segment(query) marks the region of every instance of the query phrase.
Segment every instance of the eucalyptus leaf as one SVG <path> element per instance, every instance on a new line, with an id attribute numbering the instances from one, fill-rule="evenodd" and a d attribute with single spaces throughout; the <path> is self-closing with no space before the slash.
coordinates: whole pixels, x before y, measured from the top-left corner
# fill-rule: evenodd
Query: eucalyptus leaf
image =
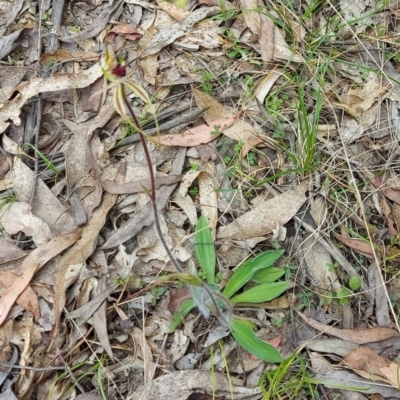
<path id="1" fill-rule="evenodd" d="M 282 361 L 282 358 L 279 352 L 271 345 L 259 339 L 252 329 L 245 323 L 238 320 L 233 319 L 230 325 L 232 334 L 236 341 L 245 349 L 260 359 L 272 363 L 278 363 Z"/>
<path id="2" fill-rule="evenodd" d="M 289 284 L 288 282 L 273 282 L 275 283 L 264 284 L 256 286 L 232 298 L 231 301 L 232 304 L 243 303 L 260 303 L 272 300 L 280 295 L 288 288 Z"/>
<path id="3" fill-rule="evenodd" d="M 269 268 L 262 269 L 255 272 L 251 280 L 252 281 L 261 284 L 265 284 L 274 282 L 280 278 L 286 273 L 283 269 L 274 267 L 267 267 Z"/>
<path id="4" fill-rule="evenodd" d="M 254 258 L 248 260 L 239 267 L 234 273 L 228 282 L 223 292 L 224 296 L 230 298 L 234 294 L 248 282 L 251 280 L 256 271 L 269 267 L 284 253 L 284 250 L 271 250 L 260 254 Z"/>
<path id="5" fill-rule="evenodd" d="M 216 258 L 214 245 L 210 228 L 208 226 L 207 219 L 203 216 L 201 216 L 196 227 L 194 240 L 195 246 L 195 254 L 198 261 L 202 270 L 206 275 L 207 282 L 210 284 L 214 284 Z"/>
<path id="6" fill-rule="evenodd" d="M 173 318 L 174 318 L 170 325 L 170 329 L 172 333 L 178 326 L 179 326 L 183 319 L 190 311 L 196 307 L 196 302 L 192 299 L 187 299 L 182 302 L 179 307 L 177 311 L 174 313 Z"/>

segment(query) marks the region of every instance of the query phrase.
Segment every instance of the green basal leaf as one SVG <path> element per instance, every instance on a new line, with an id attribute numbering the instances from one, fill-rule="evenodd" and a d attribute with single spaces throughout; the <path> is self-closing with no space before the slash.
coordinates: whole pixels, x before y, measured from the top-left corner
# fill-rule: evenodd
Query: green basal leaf
<path id="1" fill-rule="evenodd" d="M 272 283 L 259 285 L 248 290 L 232 298 L 231 301 L 232 304 L 243 303 L 260 303 L 272 300 L 280 295 L 288 288 L 289 284 L 288 282 L 276 282 Z"/>
<path id="2" fill-rule="evenodd" d="M 284 250 L 273 250 L 262 253 L 254 258 L 248 260 L 237 269 L 232 276 L 228 282 L 223 292 L 225 297 L 229 298 L 241 288 L 248 282 L 250 281 L 256 271 L 269 267 L 284 253 Z"/>
<path id="3" fill-rule="evenodd" d="M 275 282 L 285 274 L 285 271 L 282 269 L 274 267 L 269 267 L 256 271 L 251 279 L 251 281 L 255 282 L 259 284 L 265 284 Z"/>
<path id="4" fill-rule="evenodd" d="M 207 282 L 210 284 L 214 284 L 215 272 L 215 268 L 216 258 L 214 245 L 210 228 L 208 226 L 207 219 L 203 216 L 201 216 L 196 227 L 195 240 L 195 254 L 198 261 L 202 270 L 206 275 Z"/>
<path id="5" fill-rule="evenodd" d="M 282 361 L 282 358 L 279 352 L 271 345 L 260 340 L 251 328 L 245 323 L 241 321 L 233 319 L 231 322 L 231 332 L 236 341 L 245 349 L 260 359 L 272 363 L 278 363 Z"/>
<path id="6" fill-rule="evenodd" d="M 178 326 L 179 326 L 183 319 L 190 311 L 196 307 L 196 305 L 193 299 L 187 299 L 181 303 L 178 310 L 174 313 L 173 318 L 174 318 L 170 325 L 170 329 L 172 333 Z"/>

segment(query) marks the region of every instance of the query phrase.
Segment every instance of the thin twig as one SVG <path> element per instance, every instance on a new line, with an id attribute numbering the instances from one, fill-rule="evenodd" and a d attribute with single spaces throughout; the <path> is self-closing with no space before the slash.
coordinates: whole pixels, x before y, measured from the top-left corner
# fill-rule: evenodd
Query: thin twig
<path id="1" fill-rule="evenodd" d="M 34 199 L 37 182 L 38 177 L 39 165 L 39 158 L 37 153 L 38 147 L 39 136 L 41 124 L 42 114 L 42 96 L 39 92 L 36 113 L 36 124 L 33 132 L 34 144 L 35 148 L 34 151 L 34 155 L 35 161 L 34 168 L 33 185 L 29 200 L 29 204 L 32 205 Z M 44 0 L 42 0 L 39 7 L 38 38 L 38 45 L 37 49 L 39 58 L 40 60 L 42 46 L 41 45 L 41 32 L 42 12 Z M 40 78 L 41 70 L 41 65 L 38 60 L 37 77 Z"/>
<path id="2" fill-rule="evenodd" d="M 1 366 L 13 369 L 29 370 L 38 372 L 47 371 L 61 370 L 65 371 L 65 367 L 42 367 L 44 368 L 36 367 L 24 366 L 7 364 L 7 363 L 0 362 L 0 366 Z"/>

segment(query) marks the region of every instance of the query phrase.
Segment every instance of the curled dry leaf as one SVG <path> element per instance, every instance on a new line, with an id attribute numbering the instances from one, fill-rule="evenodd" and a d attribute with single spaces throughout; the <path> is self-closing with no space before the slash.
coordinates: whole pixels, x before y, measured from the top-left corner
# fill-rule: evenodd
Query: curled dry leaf
<path id="1" fill-rule="evenodd" d="M 236 116 L 228 118 L 222 118 L 209 122 L 208 125 L 204 124 L 191 128 L 183 133 L 171 135 L 161 135 L 154 139 L 155 143 L 172 146 L 192 147 L 208 143 L 214 140 L 218 137 L 220 132 L 222 132 L 228 128 L 234 123 Z"/>
<path id="2" fill-rule="evenodd" d="M 25 270 L 23 274 L 17 277 L 7 289 L 4 295 L 0 299 L 0 325 L 4 322 L 11 308 L 16 300 L 29 284 L 35 273 L 47 262 L 77 241 L 79 237 L 78 233 L 60 236 L 41 246 L 31 252 L 25 259 L 23 263 Z"/>
<path id="3" fill-rule="evenodd" d="M 217 233 L 217 239 L 246 239 L 264 235 L 270 233 L 278 225 L 284 225 L 294 216 L 302 205 L 307 199 L 306 193 L 309 187 L 308 182 L 304 181 L 295 188 L 273 198 L 259 204 L 251 210 L 237 218 L 235 221 L 228 225 L 220 228 Z"/>

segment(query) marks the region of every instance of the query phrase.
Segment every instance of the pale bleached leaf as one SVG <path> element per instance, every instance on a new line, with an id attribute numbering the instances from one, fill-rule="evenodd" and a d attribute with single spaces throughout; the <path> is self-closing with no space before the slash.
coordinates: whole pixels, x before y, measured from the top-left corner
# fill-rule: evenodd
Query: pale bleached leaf
<path id="1" fill-rule="evenodd" d="M 292 218 L 307 199 L 306 193 L 309 186 L 307 181 L 302 183 L 295 188 L 273 198 L 262 202 L 246 213 L 242 215 L 229 225 L 219 228 L 217 234 L 217 238 L 222 239 L 247 239 L 253 237 L 262 236 L 271 232 L 279 225 L 284 225 Z"/>

